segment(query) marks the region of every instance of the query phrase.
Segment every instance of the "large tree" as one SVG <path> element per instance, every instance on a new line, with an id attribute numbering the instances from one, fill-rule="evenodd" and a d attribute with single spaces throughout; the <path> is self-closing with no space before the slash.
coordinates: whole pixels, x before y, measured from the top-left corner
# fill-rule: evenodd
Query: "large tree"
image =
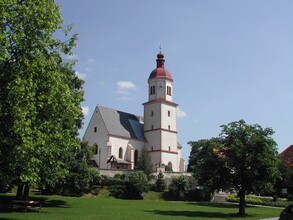
<path id="1" fill-rule="evenodd" d="M 277 177 L 279 176 L 276 143 L 272 137 L 274 131 L 270 128 L 263 129 L 259 124 L 251 125 L 247 124 L 243 119 L 226 125 L 222 125 L 222 131 L 219 138 L 207 140 L 202 140 L 194 142 L 190 142 L 193 148 L 190 157 L 190 168 L 199 179 L 199 182 L 205 186 L 205 183 L 211 190 L 222 189 L 231 189 L 236 190 L 240 198 L 239 207 L 239 215 L 245 215 L 245 195 L 252 192 L 261 193 L 269 191 L 273 189 L 273 185 Z"/>
<path id="2" fill-rule="evenodd" d="M 82 82 L 75 74 L 72 68 L 72 63 L 67 63 L 62 59 L 71 54 L 71 50 L 74 45 L 78 35 L 66 36 L 72 27 L 62 28 L 63 22 L 59 7 L 54 0 L 2 0 L 0 4 L 1 9 L 0 24 L 0 145 L 0 177 L 6 180 L 7 184 L 15 183 L 19 185 L 18 196 L 23 197 L 23 185 L 28 192 L 29 184 L 39 183 L 42 176 L 46 176 L 46 180 L 54 182 L 59 175 L 65 175 L 67 171 L 64 161 L 71 150 L 80 147 L 80 142 L 78 138 L 78 130 L 81 126 L 82 114 L 80 103 L 83 99 Z M 54 38 L 56 31 L 63 32 L 66 40 L 62 41 Z"/>

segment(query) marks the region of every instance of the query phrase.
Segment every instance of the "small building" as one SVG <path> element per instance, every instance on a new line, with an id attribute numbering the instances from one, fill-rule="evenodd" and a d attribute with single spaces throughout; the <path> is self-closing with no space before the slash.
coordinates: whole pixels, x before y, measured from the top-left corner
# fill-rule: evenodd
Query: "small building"
<path id="1" fill-rule="evenodd" d="M 279 155 L 283 160 L 285 164 L 286 165 L 293 168 L 293 145 L 291 145 L 284 150 L 284 151 L 279 154 Z"/>
<path id="2" fill-rule="evenodd" d="M 116 169 L 133 170 L 137 165 L 141 150 L 145 147 L 151 156 L 154 169 L 162 166 L 162 164 L 169 167 L 173 172 L 183 172 L 185 167 L 181 152 L 182 147 L 178 142 L 177 133 L 177 104 L 173 102 L 173 79 L 171 74 L 164 66 L 165 60 L 161 50 L 157 56 L 157 66 L 150 74 L 148 80 L 148 101 L 143 103 L 144 109 L 144 116 L 138 116 L 133 114 L 120 111 L 97 105 L 89 123 L 83 138 L 86 141 L 94 148 L 94 163 L 101 169 Z"/>

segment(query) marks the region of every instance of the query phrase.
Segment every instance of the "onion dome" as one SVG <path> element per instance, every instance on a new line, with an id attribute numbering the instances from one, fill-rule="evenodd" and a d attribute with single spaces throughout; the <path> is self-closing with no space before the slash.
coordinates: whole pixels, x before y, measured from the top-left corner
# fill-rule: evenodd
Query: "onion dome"
<path id="1" fill-rule="evenodd" d="M 149 77 L 149 80 L 155 78 L 159 78 L 168 79 L 172 81 L 173 81 L 172 75 L 170 73 L 166 68 L 165 70 L 164 64 L 165 60 L 164 58 L 164 54 L 160 51 L 158 55 L 157 53 L 157 61 L 156 59 L 157 64 L 157 68 L 152 71 Z"/>

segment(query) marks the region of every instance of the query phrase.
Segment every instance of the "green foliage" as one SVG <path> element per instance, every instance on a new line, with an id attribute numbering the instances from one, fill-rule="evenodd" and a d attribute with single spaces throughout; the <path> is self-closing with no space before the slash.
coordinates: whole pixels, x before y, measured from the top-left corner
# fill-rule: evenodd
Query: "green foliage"
<path id="1" fill-rule="evenodd" d="M 290 204 L 290 201 L 277 199 L 278 198 L 274 196 L 272 197 L 259 197 L 247 196 L 246 195 L 245 200 L 247 204 L 260 205 L 269 206 L 280 207 L 284 207 Z M 239 199 L 240 200 L 238 196 L 234 194 L 233 194 L 226 196 L 226 201 L 235 203 L 239 203 Z"/>
<path id="2" fill-rule="evenodd" d="M 165 167 L 165 171 L 169 171 L 172 172 L 173 171 L 172 167 L 171 167 L 167 165 Z"/>
<path id="3" fill-rule="evenodd" d="M 159 192 L 163 192 L 166 188 L 166 184 L 165 182 L 163 173 L 160 172 L 157 177 L 155 184 L 155 191 Z"/>
<path id="4" fill-rule="evenodd" d="M 129 177 L 129 181 L 126 183 L 127 197 L 129 199 L 143 199 L 143 195 L 142 197 L 143 192 L 147 192 L 148 190 L 148 180 L 146 174 L 142 171 L 133 171 Z"/>
<path id="5" fill-rule="evenodd" d="M 275 132 L 270 128 L 263 128 L 257 124 L 253 125 L 248 125 L 242 120 L 239 121 L 230 123 L 227 125 L 222 125 L 222 131 L 219 138 L 214 138 L 207 140 L 202 140 L 194 142 L 188 142 L 192 145 L 192 149 L 189 162 L 189 168 L 194 174 L 198 178 L 199 184 L 212 191 L 218 189 L 236 189 L 240 197 L 239 208 L 239 215 L 245 215 L 245 195 L 247 192 L 264 193 L 272 192 L 275 181 L 279 176 L 276 143 L 271 137 Z"/>
<path id="6" fill-rule="evenodd" d="M 276 183 L 274 187 L 275 191 L 279 197 L 284 197 L 287 195 L 282 194 L 282 189 L 286 188 L 288 193 L 289 194 L 293 194 L 293 171 L 292 167 L 288 167 L 284 162 L 282 159 L 280 159 L 278 169 L 280 173 L 280 178 L 278 178 Z"/>
<path id="7" fill-rule="evenodd" d="M 81 148 L 71 153 L 72 157 L 68 159 L 67 166 L 69 172 L 64 178 L 60 178 L 56 184 L 52 185 L 46 184 L 44 191 L 48 192 L 68 196 L 80 196 L 91 191 L 95 186 L 99 184 L 100 180 L 100 176 L 98 170 L 91 167 L 89 161 L 91 157 L 91 149 L 85 142 L 81 143 Z"/>
<path id="8" fill-rule="evenodd" d="M 149 153 L 145 147 L 141 150 L 141 151 L 138 162 L 138 170 L 140 170 L 144 172 L 147 176 L 149 178 L 153 170 L 153 165 L 151 159 L 151 155 L 150 157 Z"/>
<path id="9" fill-rule="evenodd" d="M 67 36 L 71 28 L 62 28 L 62 18 L 59 7 L 55 4 L 55 1 L 39 0 L 12 1 L 8 0 L 1 0 L 0 29 L 0 123 L 0 175 L 8 184 L 12 182 L 16 184 L 21 182 L 39 184 L 44 181 L 52 185 L 61 177 L 67 176 L 66 160 L 72 151 L 79 148 L 78 130 L 81 126 L 83 117 L 80 104 L 83 99 L 82 80 L 78 79 L 72 67 L 72 62 L 66 63 L 62 58 L 72 54 L 71 49 L 76 45 L 77 35 Z M 64 30 L 67 40 L 63 41 L 54 38 L 54 32 Z"/>
<path id="10" fill-rule="evenodd" d="M 182 176 L 177 177 L 173 177 L 169 186 L 168 187 L 168 191 L 171 196 L 172 197 L 179 200 L 184 200 L 185 198 L 185 193 L 187 189 L 188 185 L 188 181 L 187 177 L 182 175 Z"/>
<path id="11" fill-rule="evenodd" d="M 146 176 L 144 172 L 142 171 L 135 171 L 130 174 L 128 182 L 127 180 L 121 179 L 121 178 L 120 174 L 113 178 L 108 178 L 107 183 L 108 188 L 110 192 L 110 196 L 112 196 L 116 198 L 125 199 L 139 199 L 139 200 L 143 199 L 143 195 L 142 197 L 143 192 L 147 192 L 148 190 L 148 181 Z"/>

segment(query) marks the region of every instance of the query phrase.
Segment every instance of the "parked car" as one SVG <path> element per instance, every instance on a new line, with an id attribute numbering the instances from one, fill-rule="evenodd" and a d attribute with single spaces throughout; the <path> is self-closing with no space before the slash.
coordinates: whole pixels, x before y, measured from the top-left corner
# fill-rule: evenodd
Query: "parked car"
<path id="1" fill-rule="evenodd" d="M 293 220 L 293 204 L 288 205 L 283 211 L 282 211 L 280 215 L 279 220 Z"/>

